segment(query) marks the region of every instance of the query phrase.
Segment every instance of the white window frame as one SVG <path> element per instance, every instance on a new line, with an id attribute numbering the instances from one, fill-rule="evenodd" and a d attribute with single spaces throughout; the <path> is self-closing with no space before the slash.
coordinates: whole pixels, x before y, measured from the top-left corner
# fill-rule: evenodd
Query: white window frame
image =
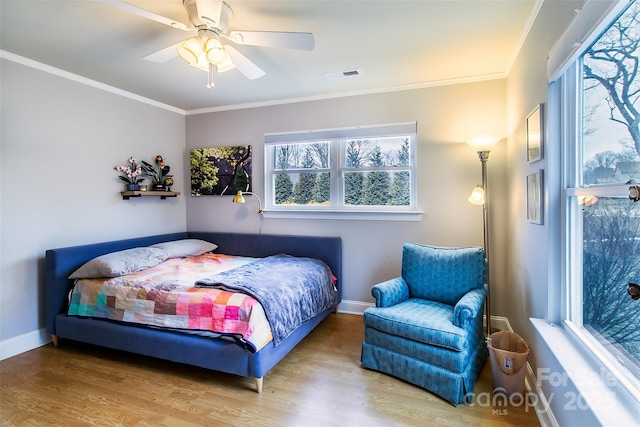
<path id="1" fill-rule="evenodd" d="M 562 323 L 577 340 L 604 369 L 616 379 L 619 390 L 624 390 L 636 403 L 640 402 L 640 380 L 631 374 L 618 359 L 597 340 L 582 324 L 582 217 L 577 197 L 591 195 L 598 197 L 613 196 L 627 197 L 628 193 L 628 185 L 617 184 L 613 185 L 582 186 L 581 158 L 579 152 L 582 134 L 580 115 L 581 108 L 582 79 L 580 58 L 591 45 L 631 2 L 624 0 L 613 4 L 595 27 L 587 28 L 591 31 L 580 36 L 582 43 L 566 44 L 567 37 L 556 47 L 558 51 L 552 53 L 549 60 L 550 101 L 559 101 L 559 137 L 562 143 L 560 169 L 559 173 L 561 226 L 564 237 L 558 240 L 562 268 L 559 277 L 553 278 L 552 283 L 561 283 L 561 295 L 556 291 L 555 296 L 562 301 L 560 314 Z M 564 49 L 568 54 L 564 59 L 560 58 L 559 51 Z M 552 87 L 555 83 L 559 85 L 559 91 Z M 569 28 L 569 32 L 575 30 L 575 26 Z"/>
<path id="2" fill-rule="evenodd" d="M 359 219 L 382 220 L 420 221 L 423 212 L 418 210 L 417 189 L 417 122 L 404 123 L 292 132 L 265 134 L 264 149 L 264 188 L 265 208 L 263 213 L 264 217 L 323 219 Z M 409 138 L 410 164 L 406 167 L 393 167 L 394 171 L 408 170 L 411 176 L 410 189 L 410 205 L 400 206 L 344 205 L 343 173 L 355 170 L 345 166 L 344 144 L 353 139 L 378 139 L 400 136 Z M 275 203 L 275 194 L 274 177 L 279 171 L 275 170 L 275 146 L 285 144 L 301 144 L 315 142 L 329 142 L 330 162 L 329 166 L 331 193 L 330 205 L 284 205 Z M 366 172 L 376 168 L 358 168 L 357 171 Z M 312 172 L 321 172 L 325 169 L 317 169 Z M 381 169 L 391 169 L 389 166 Z"/>

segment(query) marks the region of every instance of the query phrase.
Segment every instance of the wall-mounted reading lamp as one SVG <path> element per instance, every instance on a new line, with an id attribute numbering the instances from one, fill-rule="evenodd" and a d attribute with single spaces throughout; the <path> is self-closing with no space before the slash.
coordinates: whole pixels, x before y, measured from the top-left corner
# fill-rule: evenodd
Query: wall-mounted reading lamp
<path id="1" fill-rule="evenodd" d="M 259 206 L 258 207 L 258 211 L 259 215 L 263 211 L 261 201 L 259 197 L 255 194 L 251 192 L 244 192 L 240 190 L 239 189 L 233 199 L 233 203 L 240 203 L 244 204 L 245 200 L 244 195 L 250 195 L 255 197 L 258 201 Z"/>

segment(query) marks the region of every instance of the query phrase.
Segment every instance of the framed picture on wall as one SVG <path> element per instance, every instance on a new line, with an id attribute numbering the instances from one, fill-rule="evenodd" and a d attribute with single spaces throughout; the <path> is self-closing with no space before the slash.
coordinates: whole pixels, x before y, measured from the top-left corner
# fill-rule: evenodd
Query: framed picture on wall
<path id="1" fill-rule="evenodd" d="M 251 145 L 245 146 L 231 146 L 204 148 L 192 149 L 190 153 L 191 185 L 191 196 L 216 195 L 234 195 L 238 191 L 252 191 L 252 156 Z"/>
<path id="2" fill-rule="evenodd" d="M 544 139 L 544 123 L 543 104 L 540 104 L 527 116 L 526 123 L 527 160 L 530 164 L 543 158 Z"/>
<path id="3" fill-rule="evenodd" d="M 530 223 L 542 225 L 543 223 L 543 170 L 541 169 L 535 173 L 528 175 L 526 180 L 527 190 L 527 218 Z"/>

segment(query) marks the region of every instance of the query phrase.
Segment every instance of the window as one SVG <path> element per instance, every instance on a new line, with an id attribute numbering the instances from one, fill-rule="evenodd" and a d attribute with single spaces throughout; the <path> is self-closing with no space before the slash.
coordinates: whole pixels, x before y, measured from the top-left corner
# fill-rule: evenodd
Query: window
<path id="1" fill-rule="evenodd" d="M 416 123 L 405 124 L 265 135 L 265 202 L 267 210 L 347 212 L 407 212 L 416 210 L 416 162 L 415 157 L 416 135 Z"/>
<path id="2" fill-rule="evenodd" d="M 559 79 L 562 95 L 562 134 L 564 138 L 564 203 L 566 277 L 565 321 L 628 389 L 637 390 L 640 383 L 640 301 L 633 301 L 627 293 L 629 282 L 640 282 L 640 204 L 629 199 L 629 183 L 640 182 L 640 132 L 638 126 L 640 118 L 640 78 L 637 74 L 640 49 L 640 5 L 634 2 L 626 9 L 618 14 L 603 31 L 594 35 L 593 42 L 580 52 Z"/>

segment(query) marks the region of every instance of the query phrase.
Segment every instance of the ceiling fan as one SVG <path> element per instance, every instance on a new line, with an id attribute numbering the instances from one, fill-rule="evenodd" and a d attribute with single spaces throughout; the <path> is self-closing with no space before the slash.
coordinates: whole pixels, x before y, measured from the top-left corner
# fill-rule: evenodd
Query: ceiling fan
<path id="1" fill-rule="evenodd" d="M 145 56 L 146 60 L 162 63 L 178 56 L 191 65 L 209 73 L 207 88 L 212 88 L 214 84 L 213 79 L 214 74 L 231 70 L 236 68 L 249 79 L 255 79 L 264 76 L 265 72 L 230 44 L 222 44 L 227 41 L 240 45 L 245 45 L 310 50 L 314 50 L 315 42 L 313 34 L 298 32 L 248 31 L 228 31 L 229 24 L 233 16 L 233 11 L 227 3 L 221 0 L 182 0 L 191 26 L 170 19 L 134 5 L 123 0 L 96 0 L 108 5 L 169 26 L 184 31 L 197 31 L 196 35 Z"/>

